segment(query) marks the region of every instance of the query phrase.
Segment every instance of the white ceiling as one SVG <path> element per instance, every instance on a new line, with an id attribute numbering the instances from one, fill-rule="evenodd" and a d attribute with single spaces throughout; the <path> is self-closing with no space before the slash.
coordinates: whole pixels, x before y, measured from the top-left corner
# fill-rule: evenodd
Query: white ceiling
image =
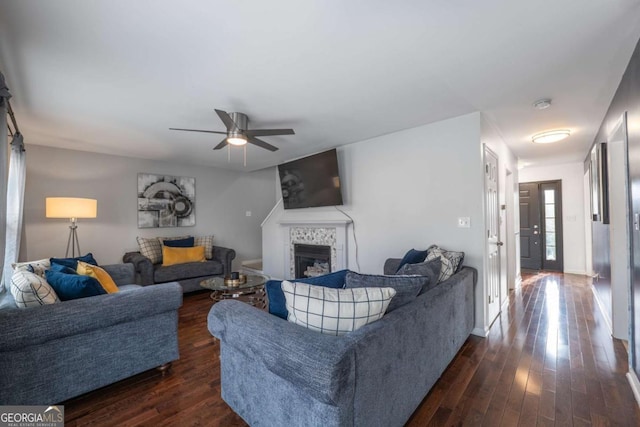
<path id="1" fill-rule="evenodd" d="M 640 0 L 543 0 L 533 1 L 491 0 L 373 1 L 305 0 L 240 1 L 182 0 L 58 0 L 54 1 L 16 0 L 0 2 L 0 68 L 6 76 L 18 122 L 28 143 L 136 157 L 254 170 L 329 148 L 476 111 L 485 112 L 517 155 L 526 163 L 581 161 L 586 155 L 640 35 Z M 275 154 L 249 145 L 247 169 L 243 168 L 241 150 L 232 150 L 232 162 L 228 165 L 226 150 L 212 151 L 222 135 L 169 131 L 169 127 L 225 130 L 213 108 L 248 113 L 252 128 L 293 127 L 297 135 L 262 138 L 281 149 Z M 536 146 L 529 141 L 533 133 L 557 127 L 572 129 L 572 137 L 553 146 Z M 535 111 L 530 104 L 541 97 L 553 97 L 553 108 Z"/>

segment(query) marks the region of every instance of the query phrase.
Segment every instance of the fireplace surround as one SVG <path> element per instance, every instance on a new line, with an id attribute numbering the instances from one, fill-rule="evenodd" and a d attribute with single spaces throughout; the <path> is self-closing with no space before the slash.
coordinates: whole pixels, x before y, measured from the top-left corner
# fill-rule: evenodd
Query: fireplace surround
<path id="1" fill-rule="evenodd" d="M 329 271 L 334 272 L 347 268 L 347 229 L 351 221 L 347 219 L 333 220 L 318 220 L 295 219 L 291 220 L 281 220 L 279 223 L 283 230 L 284 236 L 284 264 L 285 279 L 293 279 L 297 277 L 296 272 L 296 268 L 295 245 L 324 246 L 329 248 Z"/>

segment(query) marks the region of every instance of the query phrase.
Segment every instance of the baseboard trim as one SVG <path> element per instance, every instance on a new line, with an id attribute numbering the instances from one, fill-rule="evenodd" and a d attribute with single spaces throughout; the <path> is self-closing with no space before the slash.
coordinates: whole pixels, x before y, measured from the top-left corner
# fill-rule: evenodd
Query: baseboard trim
<path id="1" fill-rule="evenodd" d="M 630 370 L 626 375 L 634 395 L 637 404 L 640 406 L 640 382 L 634 371 Z"/>
<path id="2" fill-rule="evenodd" d="M 594 295 L 595 300 L 606 325 L 611 335 L 613 337 L 613 333 L 611 320 L 608 315 L 606 308 L 600 298 L 594 286 L 591 286 L 591 289 Z"/>
<path id="3" fill-rule="evenodd" d="M 588 276 L 587 272 L 586 271 L 578 270 L 566 270 L 565 268 L 564 273 L 567 274 L 573 274 L 577 275 Z"/>
<path id="4" fill-rule="evenodd" d="M 522 277 L 519 273 L 515 279 L 514 289 L 517 289 L 521 287 L 522 283 Z"/>
<path id="5" fill-rule="evenodd" d="M 471 332 L 471 334 L 477 336 L 485 338 L 487 335 L 488 337 L 489 329 L 487 328 L 479 328 L 475 327 Z"/>

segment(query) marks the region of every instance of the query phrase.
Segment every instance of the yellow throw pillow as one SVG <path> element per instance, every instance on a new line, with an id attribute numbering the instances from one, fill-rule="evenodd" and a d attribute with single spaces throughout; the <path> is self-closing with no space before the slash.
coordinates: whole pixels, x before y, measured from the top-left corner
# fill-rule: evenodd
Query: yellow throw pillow
<path id="1" fill-rule="evenodd" d="M 77 274 L 82 275 L 89 276 L 95 278 L 100 284 L 105 291 L 110 294 L 118 292 L 119 290 L 116 284 L 109 274 L 105 270 L 100 267 L 96 266 L 80 261 L 78 261 L 77 269 L 76 270 Z"/>
<path id="2" fill-rule="evenodd" d="M 185 247 L 187 248 L 162 246 L 163 258 L 163 266 L 168 266 L 185 263 L 194 262 L 206 262 L 205 253 L 205 249 L 203 246 Z"/>

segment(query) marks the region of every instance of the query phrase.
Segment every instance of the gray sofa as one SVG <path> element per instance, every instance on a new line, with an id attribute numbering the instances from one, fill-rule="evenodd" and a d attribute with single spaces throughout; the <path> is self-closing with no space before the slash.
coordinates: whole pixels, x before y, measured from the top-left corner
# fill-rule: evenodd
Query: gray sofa
<path id="1" fill-rule="evenodd" d="M 173 361 L 179 358 L 177 333 L 178 309 L 182 303 L 182 290 L 176 282 L 156 286 L 142 287 L 130 284 L 134 282 L 134 269 L 132 264 L 119 264 L 102 266 L 112 277 L 121 290 L 117 293 L 97 296 L 30 308 L 17 308 L 10 294 L 1 294 L 0 311 L 0 405 L 44 405 L 57 403 Z"/>
<path id="2" fill-rule="evenodd" d="M 165 266 L 160 263 L 154 265 L 149 259 L 138 252 L 128 252 L 123 257 L 123 263 L 134 263 L 136 274 L 136 283 L 144 286 L 154 284 L 170 282 L 178 282 L 182 287 L 184 293 L 201 290 L 200 282 L 205 279 L 216 276 L 227 275 L 232 271 L 232 262 L 236 255 L 233 249 L 217 246 L 213 246 L 213 258 L 204 262 L 197 262 Z"/>
<path id="3" fill-rule="evenodd" d="M 340 337 L 325 335 L 304 328 L 240 302 L 229 300 L 215 304 L 209 313 L 208 328 L 221 342 L 221 397 L 251 426 L 403 426 L 465 342 L 474 326 L 474 289 L 476 270 L 465 267 L 449 279 L 437 285 L 429 285 L 428 290 L 409 303 L 387 314 L 381 319 Z M 387 261 L 388 272 L 395 272 L 398 261 Z"/>

